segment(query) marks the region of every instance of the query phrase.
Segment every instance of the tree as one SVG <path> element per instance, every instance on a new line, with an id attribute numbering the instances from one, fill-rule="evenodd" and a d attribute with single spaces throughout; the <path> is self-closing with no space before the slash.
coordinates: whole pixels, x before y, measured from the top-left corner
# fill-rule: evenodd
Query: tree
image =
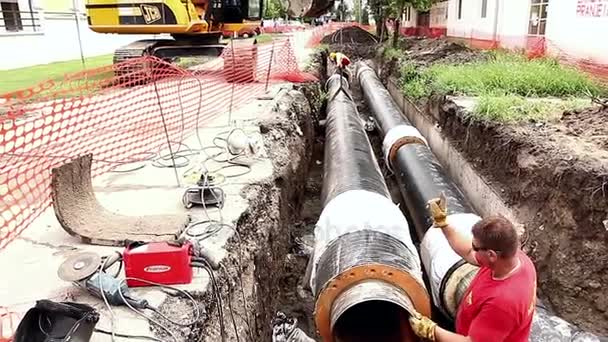
<path id="1" fill-rule="evenodd" d="M 354 4 L 353 13 L 355 18 L 354 18 L 356 22 L 361 23 L 362 19 L 362 0 L 354 0 Z"/>
<path id="2" fill-rule="evenodd" d="M 365 25 L 369 25 L 369 11 L 368 6 L 367 6 L 362 9 L 361 18 L 361 24 Z"/>
<path id="3" fill-rule="evenodd" d="M 429 11 L 434 2 L 435 3 L 439 0 L 390 0 L 389 7 L 390 17 L 394 18 L 394 28 L 392 44 L 393 47 L 396 48 L 400 34 L 401 18 L 403 17 L 404 11 L 407 6 L 410 6 L 419 12 Z"/>
<path id="4" fill-rule="evenodd" d="M 350 12 L 347 4 L 344 3 L 344 0 L 341 0 L 334 8 L 332 11 L 332 14 L 335 14 L 338 19 L 338 21 L 345 21 L 347 17 L 351 16 L 350 15 Z"/>
<path id="5" fill-rule="evenodd" d="M 280 0 L 267 0 L 264 16 L 266 19 L 270 19 L 281 18 L 285 17 L 287 13 L 287 11 Z"/>
<path id="6" fill-rule="evenodd" d="M 368 0 L 368 5 L 370 10 L 370 14 L 373 16 L 376 23 L 376 35 L 382 40 L 384 36 L 385 28 L 385 20 L 389 11 L 389 0 Z"/>

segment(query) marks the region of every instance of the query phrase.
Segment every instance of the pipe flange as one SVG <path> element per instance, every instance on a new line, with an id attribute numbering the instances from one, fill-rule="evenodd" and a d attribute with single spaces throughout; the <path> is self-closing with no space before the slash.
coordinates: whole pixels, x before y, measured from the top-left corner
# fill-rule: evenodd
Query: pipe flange
<path id="1" fill-rule="evenodd" d="M 324 342 L 333 342 L 333 336 L 331 328 L 331 310 L 335 301 L 339 295 L 352 286 L 360 282 L 374 279 L 384 281 L 404 291 L 410 299 L 415 309 L 423 315 L 430 317 L 431 311 L 430 297 L 423 283 L 419 280 L 404 270 L 381 264 L 366 264 L 348 269 L 339 274 L 329 281 L 321 291 L 318 296 L 316 302 L 314 315 L 317 328 L 321 337 Z"/>
<path id="2" fill-rule="evenodd" d="M 444 311 L 453 319 L 455 319 L 458 307 L 465 293 L 480 267 L 464 262 L 458 267 L 451 271 L 450 275 L 446 275 L 445 283 L 442 285 L 443 289 L 441 301 Z"/>
<path id="3" fill-rule="evenodd" d="M 410 144 L 420 144 L 428 146 L 426 139 L 421 134 L 414 126 L 404 125 L 400 125 L 390 129 L 386 134 L 383 143 L 383 151 L 385 158 L 385 162 L 388 168 L 393 172 L 392 162 L 395 158 L 398 150 L 405 145 Z"/>

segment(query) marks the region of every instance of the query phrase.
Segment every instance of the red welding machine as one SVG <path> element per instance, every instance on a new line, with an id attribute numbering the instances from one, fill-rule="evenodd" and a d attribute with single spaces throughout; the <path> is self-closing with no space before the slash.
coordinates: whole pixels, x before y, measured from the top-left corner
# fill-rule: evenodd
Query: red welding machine
<path id="1" fill-rule="evenodd" d="M 125 273 L 126 277 L 140 278 L 149 281 L 166 285 L 177 284 L 187 284 L 191 282 L 193 277 L 193 272 L 190 265 L 192 245 L 188 242 L 182 244 L 165 242 L 151 242 L 149 243 L 133 243 L 126 247 L 123 253 L 123 259 L 125 267 Z M 140 281 L 128 279 L 126 284 L 130 287 L 152 286 L 151 285 Z"/>

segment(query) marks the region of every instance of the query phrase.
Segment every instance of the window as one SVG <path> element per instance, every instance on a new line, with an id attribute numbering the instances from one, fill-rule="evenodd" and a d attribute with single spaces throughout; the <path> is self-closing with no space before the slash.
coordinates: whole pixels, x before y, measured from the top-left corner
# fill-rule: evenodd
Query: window
<path id="1" fill-rule="evenodd" d="M 260 1 L 258 0 L 249 0 L 248 3 L 248 19 L 254 19 L 261 18 L 260 7 Z"/>
<path id="2" fill-rule="evenodd" d="M 547 15 L 549 3 L 549 0 L 532 0 L 531 3 L 530 13 L 529 28 L 529 35 L 543 35 L 545 34 Z"/>
<path id="3" fill-rule="evenodd" d="M 409 6 L 408 5 L 405 9 L 404 15 L 405 21 L 409 22 L 411 19 L 411 7 Z"/>
<path id="4" fill-rule="evenodd" d="M 486 18 L 487 16 L 487 0 L 482 0 L 481 7 L 481 18 Z"/>
<path id="5" fill-rule="evenodd" d="M 458 19 L 462 19 L 462 0 L 458 0 L 457 5 Z"/>
<path id="6" fill-rule="evenodd" d="M 0 5 L 3 22 L 0 26 L 1 27 L 8 31 L 14 32 L 23 30 L 23 26 L 20 13 L 18 4 L 16 0 L 12 1 L 1 1 Z"/>

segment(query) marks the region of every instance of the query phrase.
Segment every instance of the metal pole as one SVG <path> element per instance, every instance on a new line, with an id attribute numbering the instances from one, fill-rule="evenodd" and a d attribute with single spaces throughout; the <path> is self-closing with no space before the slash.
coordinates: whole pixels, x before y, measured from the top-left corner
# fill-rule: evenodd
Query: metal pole
<path id="1" fill-rule="evenodd" d="M 32 28 L 34 32 L 38 30 L 36 30 L 36 25 L 35 23 L 32 5 L 32 0 L 28 0 L 28 4 L 29 8 L 30 17 L 32 25 Z"/>
<path id="2" fill-rule="evenodd" d="M 84 56 L 83 48 L 82 43 L 80 28 L 78 14 L 78 9 L 75 0 L 73 0 L 73 9 L 75 21 L 78 40 L 80 53 L 81 61 L 84 70 L 85 67 L 86 69 L 86 64 Z"/>
<path id="3" fill-rule="evenodd" d="M 495 3 L 495 9 L 494 28 L 494 34 L 493 36 L 494 44 L 497 44 L 498 42 L 498 26 L 499 12 L 500 0 L 496 0 Z"/>
<path id="4" fill-rule="evenodd" d="M 274 52 L 275 44 L 274 39 L 272 43 L 272 48 L 269 62 L 268 67 L 266 83 L 265 88 L 265 92 L 269 91 L 268 90 L 269 80 L 269 75 L 270 77 L 272 63 Z"/>
<path id="5" fill-rule="evenodd" d="M 235 69 L 235 62 L 236 64 L 234 45 L 234 38 L 235 40 L 234 36 L 231 40 L 231 51 L 232 65 L 231 70 L 232 76 L 231 95 L 229 107 L 228 124 L 230 127 L 231 125 L 231 118 L 233 107 L 233 103 L 235 87 L 236 80 Z"/>

